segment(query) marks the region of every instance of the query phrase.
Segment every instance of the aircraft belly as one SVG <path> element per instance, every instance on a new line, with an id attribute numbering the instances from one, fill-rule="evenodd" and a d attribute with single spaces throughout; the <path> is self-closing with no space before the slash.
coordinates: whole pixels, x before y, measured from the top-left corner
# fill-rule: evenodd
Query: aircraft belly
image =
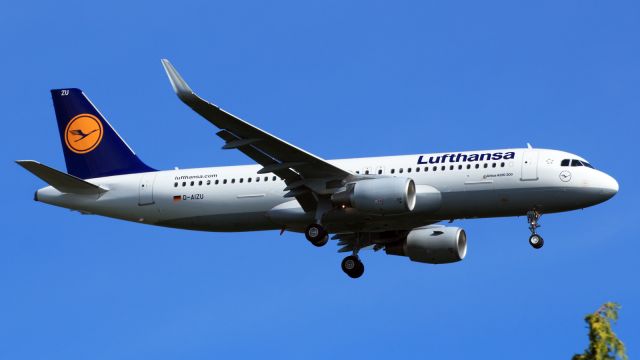
<path id="1" fill-rule="evenodd" d="M 246 212 L 231 214 L 226 214 L 204 215 L 171 219 L 158 222 L 154 225 L 176 228 L 204 231 L 229 232 L 254 231 L 261 230 L 271 230 L 279 228 L 267 219 L 265 212 L 259 211 L 257 212 Z"/>
<path id="2" fill-rule="evenodd" d="M 583 207 L 582 198 L 575 189 L 554 187 L 550 188 L 539 187 L 541 188 L 521 188 L 505 189 L 483 190 L 443 193 L 443 207 L 434 215 L 442 219 L 473 218 L 511 216 L 520 216 L 532 209 L 537 209 L 545 213 L 549 213 L 573 210 Z"/>

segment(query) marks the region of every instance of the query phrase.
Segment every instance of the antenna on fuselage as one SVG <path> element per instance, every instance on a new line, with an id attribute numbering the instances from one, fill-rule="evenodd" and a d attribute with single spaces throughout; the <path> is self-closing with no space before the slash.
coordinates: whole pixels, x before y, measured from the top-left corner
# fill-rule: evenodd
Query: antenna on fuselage
<path id="1" fill-rule="evenodd" d="M 527 147 L 528 149 L 532 149 L 533 148 L 531 144 L 527 142 Z"/>

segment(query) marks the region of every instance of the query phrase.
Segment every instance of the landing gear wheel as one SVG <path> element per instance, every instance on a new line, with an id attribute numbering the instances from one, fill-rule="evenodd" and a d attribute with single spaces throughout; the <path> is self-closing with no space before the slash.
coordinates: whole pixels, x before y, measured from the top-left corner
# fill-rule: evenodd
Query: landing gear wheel
<path id="1" fill-rule="evenodd" d="M 313 245 L 317 247 L 321 247 L 327 244 L 327 243 L 329 239 L 328 235 L 325 235 L 324 238 L 317 242 L 312 242 Z"/>
<path id="2" fill-rule="evenodd" d="M 342 269 L 349 277 L 354 278 L 358 278 L 363 275 L 364 271 L 364 265 L 357 256 L 353 255 L 344 258 L 341 264 Z"/>
<path id="3" fill-rule="evenodd" d="M 542 214 L 537 211 L 533 210 L 528 212 L 527 213 L 527 220 L 529 224 L 529 229 L 531 233 L 529 240 L 530 245 L 535 249 L 540 249 L 544 245 L 544 241 L 542 237 L 537 234 L 537 228 L 540 227 L 538 222 Z"/>
<path id="4" fill-rule="evenodd" d="M 529 241 L 530 244 L 533 248 L 538 249 L 542 248 L 544 244 L 544 240 L 543 239 L 540 235 L 536 234 L 534 234 L 530 236 Z"/>
<path id="5" fill-rule="evenodd" d="M 328 240 L 328 234 L 322 226 L 318 224 L 311 224 L 306 228 L 305 233 L 306 239 L 314 245 L 318 247 L 322 246 L 326 244 Z"/>

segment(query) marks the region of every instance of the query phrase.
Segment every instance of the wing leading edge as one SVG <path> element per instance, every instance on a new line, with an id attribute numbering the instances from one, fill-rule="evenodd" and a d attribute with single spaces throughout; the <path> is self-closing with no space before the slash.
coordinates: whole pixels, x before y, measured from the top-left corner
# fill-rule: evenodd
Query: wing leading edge
<path id="1" fill-rule="evenodd" d="M 178 97 L 187 105 L 215 126 L 222 129 L 216 134 L 226 142 L 222 149 L 237 149 L 264 167 L 257 173 L 273 173 L 283 179 L 288 186 L 284 189 L 289 192 L 284 196 L 294 197 L 298 200 L 305 211 L 312 211 L 316 209 L 319 197 L 330 195 L 344 180 L 352 176 L 349 172 L 339 168 L 318 157 L 283 140 L 225 111 L 219 107 L 199 97 L 191 89 L 168 60 L 163 59 L 162 63 L 168 76 L 172 86 Z"/>

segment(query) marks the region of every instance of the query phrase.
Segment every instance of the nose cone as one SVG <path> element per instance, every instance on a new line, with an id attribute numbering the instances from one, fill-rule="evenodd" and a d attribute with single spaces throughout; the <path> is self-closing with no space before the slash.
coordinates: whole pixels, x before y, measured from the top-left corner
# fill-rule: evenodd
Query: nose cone
<path id="1" fill-rule="evenodd" d="M 601 176 L 598 180 L 598 186 L 600 189 L 602 196 L 607 200 L 613 197 L 619 190 L 619 184 L 614 178 L 607 174 L 601 172 Z"/>

